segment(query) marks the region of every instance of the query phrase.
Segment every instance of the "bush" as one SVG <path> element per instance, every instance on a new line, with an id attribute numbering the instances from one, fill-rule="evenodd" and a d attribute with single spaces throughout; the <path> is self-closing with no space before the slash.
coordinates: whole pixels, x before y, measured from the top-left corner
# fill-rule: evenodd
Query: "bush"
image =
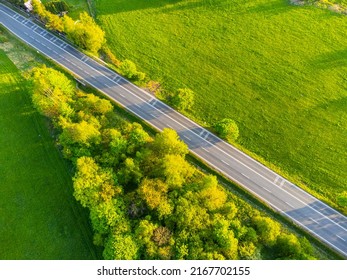
<path id="1" fill-rule="evenodd" d="M 179 89 L 173 97 L 172 100 L 173 105 L 179 109 L 184 110 L 188 110 L 193 106 L 194 102 L 194 92 L 191 90 L 187 88 L 182 88 L 184 89 Z"/>
<path id="2" fill-rule="evenodd" d="M 239 130 L 237 125 L 234 120 L 226 118 L 217 123 L 214 128 L 215 128 L 216 131 L 220 136 L 228 141 L 234 141 L 238 138 L 239 134 Z"/>
<path id="3" fill-rule="evenodd" d="M 121 74 L 130 79 L 135 78 L 138 72 L 137 73 L 137 69 L 135 63 L 130 60 L 127 60 L 127 59 L 123 61 L 122 62 L 119 68 L 120 68 L 120 70 Z"/>
<path id="4" fill-rule="evenodd" d="M 51 1 L 44 4 L 44 5 L 46 9 L 50 12 L 54 14 L 58 14 L 62 12 L 67 12 L 69 11 L 69 7 L 67 3 L 64 1 Z"/>

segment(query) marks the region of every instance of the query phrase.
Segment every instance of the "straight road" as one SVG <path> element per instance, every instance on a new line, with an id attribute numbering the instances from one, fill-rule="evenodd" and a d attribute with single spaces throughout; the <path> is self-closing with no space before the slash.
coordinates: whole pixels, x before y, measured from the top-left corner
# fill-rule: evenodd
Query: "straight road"
<path id="1" fill-rule="evenodd" d="M 171 128 L 177 131 L 182 140 L 188 145 L 191 152 L 213 168 L 241 186 L 280 213 L 288 218 L 345 257 L 347 257 L 347 218 L 324 203 L 304 191 L 287 180 L 195 123 L 151 95 L 135 86 L 125 79 L 96 61 L 80 52 L 70 45 L 34 23 L 29 19 L 18 14 L 0 3 L 0 23 L 23 41 L 65 68 L 84 81 L 100 91 L 138 117 L 157 129 Z"/>

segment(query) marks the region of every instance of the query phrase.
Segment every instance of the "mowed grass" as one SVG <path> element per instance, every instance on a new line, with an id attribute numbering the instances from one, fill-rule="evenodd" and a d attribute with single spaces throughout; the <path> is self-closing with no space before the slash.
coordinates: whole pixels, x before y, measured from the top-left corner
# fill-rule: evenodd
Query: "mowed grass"
<path id="1" fill-rule="evenodd" d="M 188 114 L 208 127 L 223 118 L 232 118 L 239 124 L 240 136 L 236 144 L 278 169 L 302 186 L 310 189 L 314 194 L 334 204 L 337 195 L 347 188 L 347 17 L 330 11 L 310 6 L 292 6 L 285 0 L 145 0 L 95 0 L 97 19 L 106 32 L 108 43 L 118 57 L 133 60 L 141 70 L 149 74 L 152 79 L 160 80 L 167 89 L 174 90 L 181 87 L 190 87 L 196 94 L 196 103 Z"/>
<path id="2" fill-rule="evenodd" d="M 71 176 L 65 161 L 61 157 L 48 130 L 47 124 L 44 118 L 38 114 L 32 106 L 28 91 L 27 83 L 14 65 L 2 50 L 0 50 L 0 259 L 95 259 L 98 255 L 92 243 L 92 230 L 88 223 L 88 216 L 73 198 Z"/>

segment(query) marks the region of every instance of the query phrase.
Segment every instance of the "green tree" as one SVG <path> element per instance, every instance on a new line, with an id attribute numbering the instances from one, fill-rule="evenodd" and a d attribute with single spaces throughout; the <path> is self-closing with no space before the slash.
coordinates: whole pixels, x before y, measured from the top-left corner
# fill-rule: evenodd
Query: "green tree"
<path id="1" fill-rule="evenodd" d="M 276 243 L 274 247 L 276 254 L 277 258 L 288 259 L 300 259 L 301 253 L 302 255 L 302 250 L 301 245 L 298 239 L 294 234 L 290 234 L 282 233 L 277 238 Z"/>
<path id="2" fill-rule="evenodd" d="M 280 225 L 278 223 L 271 219 L 267 217 L 266 217 L 257 216 L 253 218 L 253 222 L 259 237 L 260 241 L 262 241 L 265 245 L 269 246 L 273 246 L 276 242 L 277 237 L 280 235 L 281 231 Z"/>
<path id="3" fill-rule="evenodd" d="M 192 90 L 185 88 L 181 89 L 178 89 L 178 90 L 175 94 L 172 99 L 173 105 L 179 109 L 184 110 L 189 110 L 194 104 L 194 93 Z"/>
<path id="4" fill-rule="evenodd" d="M 138 259 L 138 245 L 135 240 L 133 236 L 129 234 L 111 234 L 108 238 L 106 242 L 105 247 L 103 254 L 104 259 L 109 260 L 133 260 Z"/>
<path id="5" fill-rule="evenodd" d="M 167 197 L 168 187 L 164 182 L 159 179 L 150 179 L 144 178 L 142 181 L 138 190 L 139 195 L 146 203 L 149 209 L 156 210 L 160 218 L 161 217 L 166 216 L 172 213 L 172 207 L 170 202 Z"/>
<path id="6" fill-rule="evenodd" d="M 347 207 L 347 192 L 345 191 L 343 192 L 338 195 L 336 201 L 337 199 L 337 204 L 342 207 Z"/>
<path id="7" fill-rule="evenodd" d="M 82 206 L 92 208 L 101 203 L 102 202 L 107 202 L 111 200 L 117 195 L 121 193 L 121 188 L 114 186 L 115 179 L 112 173 L 108 170 L 104 170 L 99 167 L 92 158 L 88 157 L 82 157 L 77 160 L 76 165 L 76 172 L 73 178 L 74 196 L 82 205 Z"/>
<path id="8" fill-rule="evenodd" d="M 135 64 L 135 63 L 130 60 L 126 59 L 127 60 L 122 61 L 119 68 L 121 74 L 130 79 L 136 77 L 137 73 L 138 73 L 137 68 Z"/>
<path id="9" fill-rule="evenodd" d="M 113 110 L 113 106 L 109 100 L 101 98 L 93 94 L 80 94 L 78 101 L 78 104 L 75 105 L 79 107 L 79 109 L 84 111 L 89 114 L 96 115 L 104 115 Z"/>
<path id="10" fill-rule="evenodd" d="M 180 140 L 178 135 L 177 132 L 171 129 L 167 128 L 165 128 L 162 132 L 157 134 L 154 139 L 154 140 L 151 145 L 152 150 L 157 156 L 161 157 L 168 154 L 185 156 L 189 151 L 187 146 L 184 142 Z"/>
<path id="11" fill-rule="evenodd" d="M 74 88 L 70 80 L 66 78 L 66 76 L 60 72 L 50 68 L 44 66 L 39 68 L 37 67 L 32 70 L 30 74 L 30 80 L 33 86 L 32 95 L 32 100 L 34 105 L 40 113 L 48 117 L 52 118 L 56 118 L 61 115 L 67 117 L 72 115 L 74 111 L 70 104 L 73 102 L 74 92 Z"/>
<path id="12" fill-rule="evenodd" d="M 142 171 L 139 166 L 137 162 L 132 158 L 126 158 L 126 159 L 117 173 L 119 175 L 117 176 L 119 179 L 119 183 L 124 186 L 129 185 L 133 187 L 134 186 L 138 186 L 142 177 L 143 177 Z"/>
<path id="13" fill-rule="evenodd" d="M 229 228 L 230 222 L 228 221 L 219 214 L 214 217 L 212 228 L 212 235 L 214 239 L 219 246 L 219 249 L 222 254 L 228 259 L 237 259 L 238 257 L 238 240 L 234 237 L 234 233 Z"/>
<path id="14" fill-rule="evenodd" d="M 178 188 L 182 186 L 189 178 L 191 178 L 194 172 L 194 168 L 180 155 L 175 155 L 169 154 L 164 156 L 161 165 L 159 172 L 163 177 L 167 185 L 171 188 Z"/>
<path id="15" fill-rule="evenodd" d="M 45 25 L 48 29 L 53 30 L 60 31 L 58 32 L 63 32 L 64 30 L 64 25 L 62 19 L 57 15 L 47 12 L 46 11 L 45 17 L 46 25 Z"/>
<path id="16" fill-rule="evenodd" d="M 85 121 L 81 121 L 80 123 L 72 123 L 63 129 L 63 131 L 59 138 L 61 143 L 64 145 L 75 144 L 75 143 L 84 145 L 88 147 L 95 143 L 99 143 L 101 139 L 101 135 L 99 130 L 94 126 Z"/>
<path id="17" fill-rule="evenodd" d="M 218 186 L 218 182 L 216 177 L 212 175 L 207 175 L 206 177 L 205 175 L 202 185 L 202 190 L 199 191 L 198 196 L 201 201 L 202 205 L 204 205 L 208 210 L 213 211 L 220 208 L 225 204 L 227 199 L 227 195 L 225 191 L 220 187 Z"/>
<path id="18" fill-rule="evenodd" d="M 70 39 L 76 44 L 80 47 L 95 54 L 98 52 L 106 41 L 104 32 L 86 12 L 82 12 L 79 17 L 79 20 L 75 22 L 73 28 L 71 25 L 71 21 L 65 19 L 65 24 L 68 28 L 65 31 Z"/>
<path id="19" fill-rule="evenodd" d="M 215 129 L 218 134 L 223 138 L 229 141 L 234 141 L 238 138 L 239 134 L 239 130 L 237 125 L 234 120 L 225 118 L 226 119 L 224 119 L 220 121 L 215 125 Z"/>

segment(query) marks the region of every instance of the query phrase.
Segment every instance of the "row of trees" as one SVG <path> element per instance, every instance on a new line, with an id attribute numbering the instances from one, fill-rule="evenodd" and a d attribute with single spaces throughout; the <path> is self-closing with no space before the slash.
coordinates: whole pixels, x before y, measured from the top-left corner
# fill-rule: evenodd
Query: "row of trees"
<path id="1" fill-rule="evenodd" d="M 38 0 L 32 0 L 33 12 L 38 15 L 40 19 L 44 22 L 47 28 L 56 31 L 65 33 L 68 38 L 72 41 L 78 46 L 92 53 L 97 54 L 98 52 L 106 42 L 105 37 L 105 33 L 86 12 L 82 12 L 79 16 L 79 19 L 75 21 L 70 17 L 68 15 L 60 16 L 47 10 L 45 6 Z"/>
<path id="2" fill-rule="evenodd" d="M 188 152 L 188 148 L 179 138 L 176 132 L 170 129 L 166 129 L 152 137 L 137 123 L 129 123 L 115 114 L 111 102 L 95 95 L 81 92 L 61 73 L 49 68 L 34 68 L 31 73 L 33 103 L 40 113 L 51 119 L 54 126 L 58 132 L 57 140 L 65 157 L 73 162 L 75 169 L 73 180 L 75 198 L 85 207 L 89 209 L 91 222 L 94 230 L 94 243 L 104 248 L 103 255 L 105 259 L 245 259 L 263 258 L 265 252 L 273 258 L 287 258 L 302 259 L 312 258 L 312 249 L 307 240 L 287 232 L 275 221 L 261 214 L 220 186 L 215 176 L 204 174 L 184 159 Z"/>

